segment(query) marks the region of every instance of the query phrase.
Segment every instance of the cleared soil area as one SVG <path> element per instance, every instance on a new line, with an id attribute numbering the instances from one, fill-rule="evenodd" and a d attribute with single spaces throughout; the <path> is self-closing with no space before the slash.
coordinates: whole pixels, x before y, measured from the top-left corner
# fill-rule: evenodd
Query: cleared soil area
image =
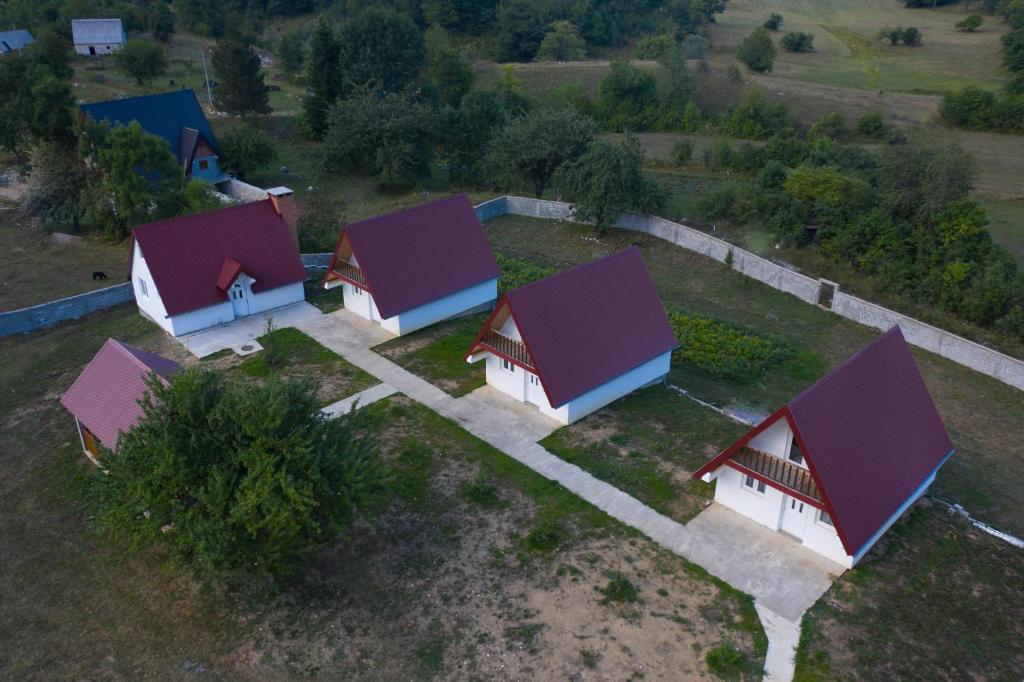
<path id="1" fill-rule="evenodd" d="M 757 679 L 766 643 L 750 601 L 631 532 L 572 495 L 502 455 L 429 410 L 398 397 L 367 407 L 367 427 L 378 433 L 382 455 L 392 472 L 392 496 L 368 521 L 352 527 L 327 548 L 308 557 L 296 582 L 282 588 L 254 580 L 222 588 L 195 583 L 156 552 L 138 554 L 90 534 L 87 477 L 96 474 L 80 453 L 71 417 L 58 405 L 59 396 L 109 335 L 185 361 L 184 350 L 127 305 L 24 337 L 0 339 L 0 465 L 0 552 L 5 557 L 0 592 L 0 669 L 13 679 L 191 679 L 274 680 L 298 678 L 376 680 L 411 679 L 710 679 L 705 656 L 712 647 L 731 646 L 739 652 L 741 679 Z"/>

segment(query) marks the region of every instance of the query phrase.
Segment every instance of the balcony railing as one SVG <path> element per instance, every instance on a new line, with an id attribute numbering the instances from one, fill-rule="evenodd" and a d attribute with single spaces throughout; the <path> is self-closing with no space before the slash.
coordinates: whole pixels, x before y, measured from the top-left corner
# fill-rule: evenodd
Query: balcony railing
<path id="1" fill-rule="evenodd" d="M 332 269 L 331 274 L 339 275 L 345 279 L 357 283 L 366 289 L 366 280 L 360 268 L 351 264 L 346 261 L 338 260 Z M 332 279 L 329 273 L 328 280 Z"/>
<path id="2" fill-rule="evenodd" d="M 493 329 L 489 329 L 481 339 L 480 344 L 531 369 L 535 368 L 528 351 L 523 343 L 505 336 Z"/>
<path id="3" fill-rule="evenodd" d="M 744 447 L 732 458 L 735 463 L 768 479 L 786 488 L 816 501 L 821 501 L 817 487 L 809 471 L 791 462 L 751 448 Z"/>

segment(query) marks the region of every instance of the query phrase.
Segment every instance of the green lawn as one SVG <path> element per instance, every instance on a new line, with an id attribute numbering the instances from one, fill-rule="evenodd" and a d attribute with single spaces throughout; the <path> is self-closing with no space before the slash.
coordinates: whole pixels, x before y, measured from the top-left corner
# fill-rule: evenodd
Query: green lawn
<path id="1" fill-rule="evenodd" d="M 784 16 L 783 27 L 773 36 L 777 41 L 788 31 L 802 31 L 814 34 L 814 51 L 809 53 L 789 53 L 780 49 L 772 71 L 776 76 L 856 89 L 940 93 L 969 84 L 998 87 L 1005 78 L 1000 66 L 999 38 L 1006 30 L 995 17 L 986 16 L 984 25 L 975 33 L 958 32 L 953 26 L 968 14 L 960 4 L 939 9 L 909 9 L 893 0 L 817 0 L 810 2 L 791 0 L 730 0 L 724 13 L 718 16 L 710 34 L 714 54 L 732 58 L 738 43 L 773 12 Z M 916 26 L 922 32 L 922 44 L 916 47 L 892 46 L 874 37 L 884 26 Z"/>
<path id="2" fill-rule="evenodd" d="M 918 507 L 891 529 L 862 564 L 842 576 L 804 618 L 800 646 L 796 661 L 795 682 L 830 682 L 834 680 L 961 679 L 1017 681 L 1024 667 L 1024 552 L 972 528 L 967 522 L 937 506 Z"/>
<path id="3" fill-rule="evenodd" d="M 487 314 L 478 314 L 444 322 L 397 338 L 376 347 L 375 351 L 434 384 L 456 397 L 463 395 L 485 384 L 484 366 L 482 362 L 470 364 L 465 361 L 464 356 L 487 318 Z"/>
<path id="4" fill-rule="evenodd" d="M 875 338 L 877 332 L 841 318 L 743 276 L 710 259 L 642 234 L 616 231 L 596 241 L 591 227 L 507 215 L 485 225 L 492 245 L 501 252 L 559 268 L 592 260 L 635 243 L 639 246 L 666 308 L 691 312 L 732 323 L 785 343 L 793 353 L 791 359 L 770 369 L 762 380 L 741 385 L 686 368 L 673 367 L 671 381 L 722 407 L 769 412 L 787 402 L 826 371 Z M 1024 485 L 1024 440 L 1020 439 L 1019 415 L 1024 409 L 1024 396 L 1020 391 L 930 353 L 915 349 L 915 356 L 958 452 L 940 473 L 932 492 L 962 503 L 975 515 L 1011 532 L 1024 534 Z M 693 452 L 676 456 L 697 459 L 705 453 Z M 569 429 L 586 430 L 585 420 Z M 730 441 L 723 437 L 716 445 L 723 449 Z"/>

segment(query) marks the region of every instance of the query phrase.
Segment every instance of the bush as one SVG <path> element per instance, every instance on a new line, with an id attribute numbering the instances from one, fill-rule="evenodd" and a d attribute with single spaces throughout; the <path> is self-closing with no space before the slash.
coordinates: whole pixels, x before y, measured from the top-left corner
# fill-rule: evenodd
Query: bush
<path id="1" fill-rule="evenodd" d="M 499 294 L 525 285 L 556 273 L 557 269 L 537 265 L 527 260 L 506 256 L 499 253 L 496 257 L 500 272 L 499 283 Z"/>
<path id="2" fill-rule="evenodd" d="M 783 131 L 790 125 L 789 112 L 785 104 L 768 102 L 761 90 L 751 89 L 744 93 L 739 105 L 732 110 L 722 123 L 721 132 L 732 137 L 748 139 L 761 139 Z"/>
<path id="3" fill-rule="evenodd" d="M 772 31 L 777 31 L 783 23 L 783 16 L 777 13 L 773 13 L 768 17 L 763 24 L 763 27 Z"/>
<path id="4" fill-rule="evenodd" d="M 680 348 L 673 352 L 673 361 L 695 367 L 721 378 L 738 382 L 747 382 L 760 379 L 770 366 L 788 357 L 788 349 L 774 341 L 718 320 L 673 311 L 669 316 L 670 322 L 680 342 Z"/>
<path id="5" fill-rule="evenodd" d="M 114 54 L 114 61 L 117 66 L 135 79 L 138 85 L 143 85 L 166 72 L 168 61 L 164 51 L 158 44 L 145 40 L 129 40 L 121 49 Z"/>
<path id="6" fill-rule="evenodd" d="M 227 168 L 236 172 L 243 177 L 272 163 L 277 159 L 277 149 L 274 140 L 264 131 L 251 123 L 245 122 L 234 128 L 220 138 L 221 148 Z"/>
<path id="7" fill-rule="evenodd" d="M 676 42 L 672 35 L 666 34 L 654 36 L 649 36 L 640 40 L 635 46 L 633 55 L 635 59 L 648 60 L 660 60 L 669 54 L 676 47 Z"/>
<path id="8" fill-rule="evenodd" d="M 876 111 L 872 111 L 866 113 L 859 118 L 856 125 L 856 130 L 858 134 L 875 139 L 881 139 L 885 136 L 887 128 L 881 113 Z"/>
<path id="9" fill-rule="evenodd" d="M 764 189 L 777 189 L 783 186 L 787 177 L 787 169 L 782 163 L 776 160 L 770 160 L 766 164 L 758 176 L 758 185 Z"/>
<path id="10" fill-rule="evenodd" d="M 837 112 L 829 112 L 820 117 L 812 126 L 809 133 L 811 139 L 826 138 L 834 140 L 841 138 L 845 132 L 845 120 L 841 113 Z"/>
<path id="11" fill-rule="evenodd" d="M 776 51 L 768 31 L 764 27 L 760 27 L 755 30 L 742 41 L 737 50 L 737 58 L 753 71 L 762 72 L 771 72 Z"/>
<path id="12" fill-rule="evenodd" d="M 716 220 L 736 221 L 739 216 L 739 187 L 737 183 L 731 182 L 726 182 L 718 185 L 709 190 L 698 199 L 697 210 L 701 216 L 708 220 L 718 221 Z"/>
<path id="13" fill-rule="evenodd" d="M 599 590 L 604 596 L 602 603 L 607 604 L 612 602 L 625 603 L 634 603 L 639 599 L 638 590 L 626 576 L 620 572 L 614 571 L 608 573 L 609 581 L 605 587 Z"/>
<path id="14" fill-rule="evenodd" d="M 973 32 L 983 24 L 983 16 L 979 14 L 972 14 L 958 22 L 955 26 L 959 32 Z"/>
<path id="15" fill-rule="evenodd" d="M 779 43 L 786 50 L 792 52 L 813 51 L 813 45 L 814 35 L 803 32 L 788 32 Z"/>
<path id="16" fill-rule="evenodd" d="M 744 679 L 748 676 L 758 676 L 761 671 L 748 655 L 740 651 L 730 642 L 724 642 L 709 650 L 706 659 L 709 670 L 717 676 L 724 679 L 731 680 Z"/>
<path id="17" fill-rule="evenodd" d="M 920 45 L 922 41 L 920 31 L 915 27 L 908 27 L 903 30 L 901 38 L 904 44 L 908 46 L 913 46 Z"/>
<path id="18" fill-rule="evenodd" d="M 704 37 L 696 34 L 686 35 L 681 44 L 685 58 L 690 59 L 698 59 L 702 60 L 706 58 L 709 45 L 709 41 Z"/>
<path id="19" fill-rule="evenodd" d="M 894 46 L 898 45 L 903 36 L 904 30 L 901 26 L 895 27 L 888 27 L 881 29 L 877 35 L 879 39 L 889 40 L 890 44 Z"/>
<path id="20" fill-rule="evenodd" d="M 546 553 L 554 551 L 566 537 L 566 530 L 562 523 L 553 519 L 541 518 L 533 527 L 526 536 L 524 541 L 526 548 L 537 552 Z"/>
<path id="21" fill-rule="evenodd" d="M 683 165 L 691 160 L 694 149 L 693 141 L 687 140 L 679 140 L 672 146 L 671 153 L 672 161 L 677 165 Z"/>

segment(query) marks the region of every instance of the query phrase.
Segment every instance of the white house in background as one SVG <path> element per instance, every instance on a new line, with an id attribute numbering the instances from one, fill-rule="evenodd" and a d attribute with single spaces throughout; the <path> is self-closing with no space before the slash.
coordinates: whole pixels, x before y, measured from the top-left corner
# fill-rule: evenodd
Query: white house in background
<path id="1" fill-rule="evenodd" d="M 174 337 L 304 300 L 303 282 L 306 274 L 299 255 L 296 228 L 297 211 L 291 191 L 286 188 L 269 189 L 267 199 L 138 226 L 133 231 L 131 278 L 139 311 Z"/>
<path id="2" fill-rule="evenodd" d="M 716 480 L 715 500 L 763 525 L 799 540 L 803 545 L 848 568 L 856 564 L 895 521 L 927 490 L 940 468 L 953 454 L 953 447 L 899 327 L 894 327 L 788 403 L 692 475 L 705 481 Z"/>
<path id="3" fill-rule="evenodd" d="M 397 335 L 405 334 L 449 318 L 489 309 L 497 297 L 498 266 L 483 229 L 467 196 L 461 193 L 451 197 L 351 224 L 343 229 L 323 284 L 325 288 L 343 287 L 344 307 Z"/>
<path id="4" fill-rule="evenodd" d="M 126 35 L 120 18 L 108 18 L 106 19 L 72 19 L 72 26 L 73 41 L 76 54 L 93 56 L 113 53 L 123 47 L 126 41 Z"/>
<path id="5" fill-rule="evenodd" d="M 545 278 L 504 294 L 466 354 L 467 362 L 486 361 L 486 383 L 518 400 L 536 406 L 543 413 L 567 425 L 635 390 L 662 381 L 670 368 L 671 352 L 679 345 L 638 249 L 633 247 L 607 257 Z"/>

